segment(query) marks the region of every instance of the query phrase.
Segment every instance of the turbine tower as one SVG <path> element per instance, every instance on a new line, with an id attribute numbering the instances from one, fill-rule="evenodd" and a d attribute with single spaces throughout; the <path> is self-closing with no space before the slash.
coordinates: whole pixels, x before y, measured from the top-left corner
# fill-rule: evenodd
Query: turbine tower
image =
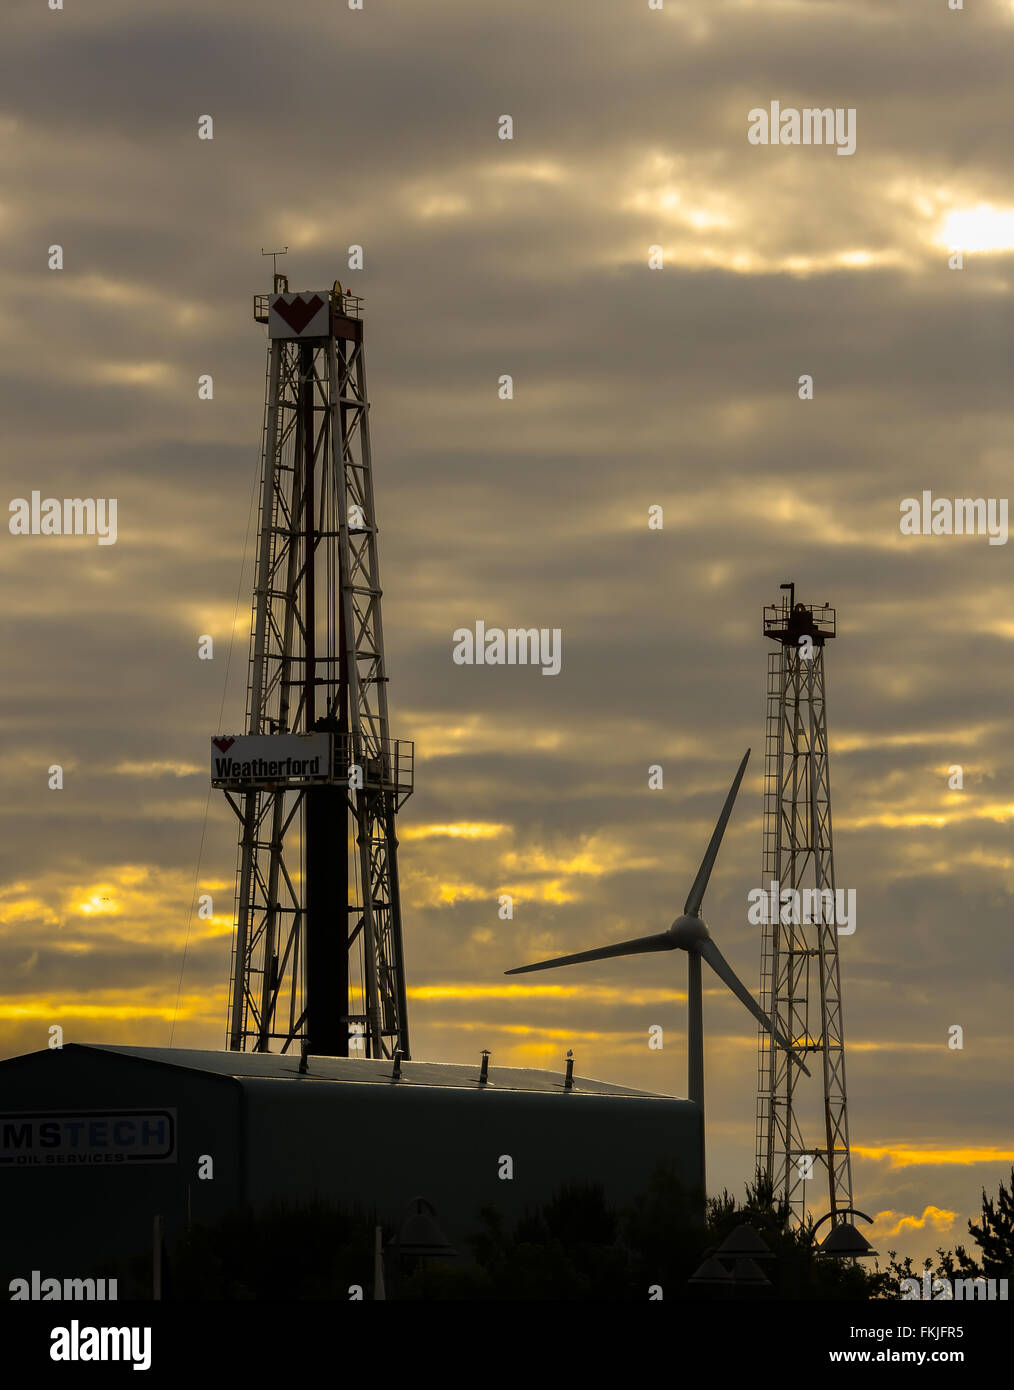
<path id="1" fill-rule="evenodd" d="M 779 645 L 768 657 L 763 864 L 764 887 L 779 910 L 767 912 L 762 936 L 761 1001 L 774 1026 L 801 1052 L 819 1055 L 823 1092 L 821 1113 L 817 1114 L 815 1086 L 797 1095 L 798 1074 L 770 1044 L 766 1030 L 759 1030 L 756 1165 L 789 1205 L 793 1223 L 806 1223 L 806 1182 L 826 1180 L 832 1228 L 852 1210 L 852 1183 L 847 1114 L 843 1020 L 837 927 L 825 695 L 824 648 L 836 635 L 836 610 L 796 603 L 794 585 L 782 584 L 789 598 L 764 610 L 763 633 Z M 781 919 L 807 916 L 780 906 L 780 893 L 786 889 L 803 890 L 807 879 L 812 880 L 811 903 L 820 905 L 814 921 Z"/>
<path id="2" fill-rule="evenodd" d="M 254 296 L 254 319 L 268 325 L 268 357 L 259 520 L 245 734 L 212 739 L 212 778 L 238 815 L 240 830 L 228 1043 L 231 1050 L 286 1051 L 297 1038 L 306 1052 L 348 1057 L 350 1047 L 372 1057 L 410 1055 L 402 942 L 395 817 L 413 787 L 413 744 L 390 739 L 361 299 L 340 288 L 291 295 L 286 277 L 275 273 L 273 294 Z"/>
<path id="3" fill-rule="evenodd" d="M 686 951 L 688 958 L 688 1096 L 701 1111 L 702 1151 L 701 1170 L 704 1174 L 704 1099 L 702 959 L 706 961 L 786 1053 L 786 1067 L 793 1061 L 805 1071 L 805 1063 L 791 1048 L 785 1034 L 777 1030 L 729 965 L 719 949 L 701 915 L 704 896 L 750 755 L 749 748 L 741 762 L 681 915 L 665 932 L 544 961 L 504 972 L 513 975 L 608 958 L 677 949 Z"/>

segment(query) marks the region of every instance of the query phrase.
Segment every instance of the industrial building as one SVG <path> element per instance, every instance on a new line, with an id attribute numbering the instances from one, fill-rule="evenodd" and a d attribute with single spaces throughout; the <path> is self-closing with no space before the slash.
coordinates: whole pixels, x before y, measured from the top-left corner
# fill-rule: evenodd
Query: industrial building
<path id="1" fill-rule="evenodd" d="M 396 1069 L 389 1060 L 307 1057 L 304 1073 L 299 1055 L 68 1044 L 0 1062 L 0 1190 L 4 1220 L 0 1248 L 0 1272 L 6 1280 L 31 1274 L 102 1278 L 124 1259 L 151 1249 L 154 1217 L 161 1215 L 169 1247 L 189 1219 L 211 1225 L 232 1211 L 261 1211 L 280 1198 L 292 1203 L 315 1198 L 376 1210 L 377 1222 L 396 1229 L 412 1199 L 421 1195 L 434 1206 L 442 1233 L 462 1247 L 484 1204 L 494 1203 L 510 1220 L 547 1199 L 567 1183 L 600 1182 L 610 1203 L 620 1207 L 646 1186 L 659 1165 L 668 1165 L 690 1190 L 703 1189 L 701 1113 L 692 1102 L 661 1096 L 542 1070 L 489 1067 L 484 1081 L 481 1066 L 402 1061 Z"/>

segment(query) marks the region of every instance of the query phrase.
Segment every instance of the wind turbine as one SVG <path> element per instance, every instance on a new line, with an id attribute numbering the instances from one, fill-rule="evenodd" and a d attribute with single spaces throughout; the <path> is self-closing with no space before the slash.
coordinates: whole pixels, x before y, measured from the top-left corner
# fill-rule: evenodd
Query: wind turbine
<path id="1" fill-rule="evenodd" d="M 511 975 L 615 957 L 678 949 L 686 951 L 688 956 L 688 1096 L 700 1108 L 703 1145 L 704 1108 L 702 957 L 715 972 L 805 1073 L 810 1075 L 802 1059 L 772 1023 L 722 955 L 701 915 L 703 899 L 728 821 L 745 772 L 750 753 L 749 748 L 742 760 L 681 915 L 665 932 L 536 963 L 504 972 Z"/>

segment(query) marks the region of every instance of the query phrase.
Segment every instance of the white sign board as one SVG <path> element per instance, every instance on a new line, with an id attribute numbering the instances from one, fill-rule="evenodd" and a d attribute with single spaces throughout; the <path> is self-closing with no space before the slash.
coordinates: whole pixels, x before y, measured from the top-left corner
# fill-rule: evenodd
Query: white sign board
<path id="1" fill-rule="evenodd" d="M 270 338 L 305 339 L 328 336 L 330 329 L 329 294 L 327 290 L 318 292 L 305 292 L 298 294 L 273 294 L 269 296 L 268 326 Z"/>
<path id="2" fill-rule="evenodd" d="M 211 779 L 213 783 L 246 783 L 257 784 L 328 779 L 330 773 L 330 735 L 326 733 L 296 734 L 216 736 L 211 739 Z"/>

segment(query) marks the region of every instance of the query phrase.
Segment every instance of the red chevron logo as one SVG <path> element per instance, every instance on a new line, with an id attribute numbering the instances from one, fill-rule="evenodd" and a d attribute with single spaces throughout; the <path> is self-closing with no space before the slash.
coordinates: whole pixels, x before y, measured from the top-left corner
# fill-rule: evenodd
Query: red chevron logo
<path id="1" fill-rule="evenodd" d="M 225 753 L 232 746 L 235 741 L 234 737 L 216 737 L 212 739 L 213 744 L 218 748 L 220 752 Z"/>
<path id="2" fill-rule="evenodd" d="M 324 306 L 324 301 L 316 294 L 306 302 L 299 294 L 289 303 L 280 297 L 273 303 L 275 311 L 295 334 L 301 334 L 308 324 Z"/>

